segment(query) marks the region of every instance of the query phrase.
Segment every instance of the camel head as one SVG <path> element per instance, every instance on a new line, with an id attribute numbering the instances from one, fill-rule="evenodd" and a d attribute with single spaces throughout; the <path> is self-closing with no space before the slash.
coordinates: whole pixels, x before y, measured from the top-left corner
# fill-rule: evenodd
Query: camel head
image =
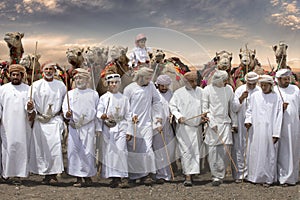
<path id="1" fill-rule="evenodd" d="M 107 62 L 108 58 L 109 47 L 100 47 L 95 46 L 91 47 L 88 47 L 84 53 L 84 55 L 83 55 L 87 64 L 97 66 L 97 65 L 104 66 L 105 63 Z"/>
<path id="2" fill-rule="evenodd" d="M 115 60 L 122 56 L 122 55 L 126 55 L 127 51 L 128 51 L 128 47 L 116 46 L 114 44 L 110 50 L 110 54 L 111 60 Z"/>
<path id="3" fill-rule="evenodd" d="M 275 54 L 277 64 L 282 68 L 286 67 L 286 63 L 287 51 L 288 45 L 281 41 L 280 40 L 279 45 L 276 45 L 272 46 L 272 48 Z"/>
<path id="4" fill-rule="evenodd" d="M 219 70 L 227 70 L 225 71 L 231 70 L 232 53 L 230 53 L 226 51 L 222 50 L 224 51 L 218 52 L 216 52 L 216 56 L 217 66 Z"/>
<path id="5" fill-rule="evenodd" d="M 21 48 L 22 46 L 22 41 L 21 41 L 24 36 L 24 33 L 14 32 L 9 32 L 5 34 L 4 39 L 4 40 L 7 44 L 9 48 L 13 47 L 17 48 Z"/>
<path id="6" fill-rule="evenodd" d="M 154 63 L 163 63 L 165 56 L 165 52 L 164 54 L 163 50 L 159 49 L 155 50 L 157 51 L 153 51 L 153 57 L 151 62 Z"/>
<path id="7" fill-rule="evenodd" d="M 249 66 L 250 63 L 254 61 L 256 54 L 256 50 L 247 49 L 243 50 L 242 49 L 241 47 L 240 51 L 239 56 L 241 64 L 243 64 L 245 66 Z"/>
<path id="8" fill-rule="evenodd" d="M 84 50 L 84 48 L 80 48 L 77 47 L 69 49 L 66 52 L 67 58 L 69 63 L 76 68 L 82 67 L 81 66 L 84 60 L 83 54 Z"/>
<path id="9" fill-rule="evenodd" d="M 29 55 L 25 55 L 21 58 L 20 63 L 22 65 L 27 69 L 33 69 L 34 58 L 35 56 L 32 54 L 27 54 Z M 35 68 L 36 70 L 40 68 L 40 65 L 39 60 L 41 56 L 42 55 L 37 54 L 36 57 L 35 62 Z"/>

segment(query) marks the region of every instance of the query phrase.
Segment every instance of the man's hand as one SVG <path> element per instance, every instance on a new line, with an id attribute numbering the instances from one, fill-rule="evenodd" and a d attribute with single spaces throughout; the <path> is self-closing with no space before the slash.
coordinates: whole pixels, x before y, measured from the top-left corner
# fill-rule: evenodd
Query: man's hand
<path id="1" fill-rule="evenodd" d="M 238 133 L 238 127 L 234 126 L 232 128 L 232 132 L 234 133 Z"/>
<path id="2" fill-rule="evenodd" d="M 162 126 L 159 126 L 155 129 L 160 133 L 162 133 Z"/>
<path id="3" fill-rule="evenodd" d="M 126 134 L 126 140 L 127 142 L 131 140 L 132 139 L 132 135 Z"/>
<path id="4" fill-rule="evenodd" d="M 180 124 L 184 123 L 185 119 L 184 117 L 180 117 L 178 120 L 178 121 Z"/>
<path id="5" fill-rule="evenodd" d="M 105 113 L 101 115 L 101 119 L 103 120 L 108 119 L 107 113 L 106 115 Z"/>
<path id="6" fill-rule="evenodd" d="M 248 93 L 249 93 L 246 89 L 246 92 L 245 90 L 239 98 L 239 101 L 241 105 L 243 101 L 243 100 L 247 98 L 248 97 Z"/>
<path id="7" fill-rule="evenodd" d="M 138 124 L 138 116 L 136 115 L 132 117 L 132 122 L 136 124 L 137 122 Z"/>
<path id="8" fill-rule="evenodd" d="M 289 104 L 288 102 L 284 102 L 283 105 L 283 110 L 284 112 L 287 108 Z"/>
<path id="9" fill-rule="evenodd" d="M 250 123 L 245 123 L 245 127 L 247 128 L 247 130 L 253 125 Z"/>
<path id="10" fill-rule="evenodd" d="M 28 101 L 27 104 L 27 111 L 30 111 L 34 109 L 34 105 L 33 101 Z"/>
<path id="11" fill-rule="evenodd" d="M 155 124 L 159 124 L 158 123 L 162 124 L 162 118 L 156 117 L 156 121 Z"/>
<path id="12" fill-rule="evenodd" d="M 66 112 L 66 116 L 67 118 L 71 118 L 72 116 L 72 111 L 70 110 Z"/>
<path id="13" fill-rule="evenodd" d="M 273 137 L 273 144 L 276 144 L 279 139 L 278 137 Z"/>
<path id="14" fill-rule="evenodd" d="M 202 116 L 201 117 L 201 122 L 199 123 L 203 124 L 209 121 L 209 119 L 206 115 L 206 114 Z"/>

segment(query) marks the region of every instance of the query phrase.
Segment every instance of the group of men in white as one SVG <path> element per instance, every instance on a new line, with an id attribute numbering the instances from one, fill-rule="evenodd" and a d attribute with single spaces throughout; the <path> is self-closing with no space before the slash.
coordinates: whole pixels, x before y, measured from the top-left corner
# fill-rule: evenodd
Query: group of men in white
<path id="1" fill-rule="evenodd" d="M 29 86 L 21 82 L 26 69 L 21 65 L 15 64 L 10 66 L 9 70 L 11 82 L 0 87 L 1 145 L 1 174 L 3 179 L 14 178 L 17 183 L 31 174 L 45 175 L 42 183 L 49 184 L 58 182 L 57 175 L 64 171 L 61 139 L 64 128 L 64 120 L 68 123 L 67 173 L 77 178 L 74 186 L 92 185 L 92 178 L 97 172 L 96 165 L 99 159 L 102 165 L 101 174 L 102 178 L 111 178 L 110 187 L 130 187 L 136 184 L 138 179 L 141 184 L 150 185 L 154 182 L 163 183 L 175 177 L 171 163 L 180 158 L 183 173 L 185 177 L 184 186 L 193 186 L 193 175 L 200 174 L 200 160 L 207 157 L 211 173 L 213 186 L 219 186 L 225 177 L 226 169 L 231 161 L 233 179 L 238 183 L 245 180 L 269 186 L 278 182 L 283 186 L 294 185 L 298 182 L 299 166 L 299 136 L 300 96 L 298 87 L 290 84 L 291 72 L 287 69 L 279 69 L 276 74 L 276 86 L 272 77 L 267 75 L 258 76 L 254 71 L 245 75 L 246 84 L 241 86 L 234 92 L 231 86 L 227 84 L 228 72 L 216 70 L 209 85 L 203 89 L 197 86 L 197 72 L 187 72 L 184 76 L 186 85 L 172 93 L 168 88 L 172 80 L 166 75 L 160 75 L 155 84 L 151 81 L 154 70 L 145 67 L 135 71 L 134 81 L 125 88 L 123 94 L 119 92 L 121 81 L 120 74 L 108 74 L 105 79 L 108 91 L 99 98 L 98 93 L 89 88 L 90 74 L 86 69 L 77 69 L 74 78 L 76 88 L 67 92 L 64 82 L 54 79 L 56 62 L 47 62 L 42 65 L 43 77 Z M 176 128 L 172 123 L 172 117 L 176 122 Z M 96 153 L 96 149 L 100 149 L 100 157 Z"/>
<path id="2" fill-rule="evenodd" d="M 22 65 L 16 64 L 9 66 L 10 82 L 0 87 L 1 147 L 1 174 L 3 181 L 13 177 L 14 182 L 19 183 L 31 173 L 45 176 L 41 183 L 50 184 L 58 182 L 57 175 L 64 171 L 62 148 L 62 136 L 66 123 L 68 127 L 67 160 L 67 174 L 76 177 L 75 187 L 92 185 L 92 177 L 96 176 L 99 162 L 101 165 L 101 178 L 111 178 L 110 187 L 130 187 L 135 185 L 138 179 L 140 184 L 150 185 L 154 182 L 161 184 L 174 178 L 174 162 L 179 158 L 181 162 L 182 173 L 185 175 L 184 186 L 193 186 L 193 176 L 200 173 L 201 160 L 207 159 L 211 173 L 213 186 L 219 186 L 225 177 L 227 166 L 231 163 L 233 179 L 238 183 L 246 180 L 268 186 L 277 182 L 284 186 L 297 184 L 299 169 L 299 128 L 300 104 L 299 89 L 290 83 L 291 72 L 285 68 L 276 72 L 276 87 L 272 77 L 267 75 L 259 76 L 252 71 L 245 75 L 246 83 L 234 92 L 231 86 L 227 84 L 228 76 L 227 72 L 217 70 L 212 77 L 211 84 L 203 89 L 197 86 L 197 72 L 188 72 L 184 75 L 185 85 L 172 93 L 168 87 L 172 81 L 167 75 L 160 75 L 154 85 L 153 80 L 153 70 L 147 67 L 138 69 L 141 64 L 147 65 L 149 48 L 146 47 L 146 35 L 138 34 L 135 41 L 136 46 L 130 56 L 130 65 L 135 69 L 134 82 L 125 87 L 123 93 L 119 92 L 121 78 L 119 74 L 108 74 L 105 78 L 107 92 L 99 98 L 98 93 L 89 88 L 90 74 L 86 69 L 77 69 L 74 76 L 75 88 L 68 92 L 64 83 L 54 78 L 56 63 L 48 61 L 42 65 L 43 78 L 29 86 L 21 82 L 26 70 Z"/>

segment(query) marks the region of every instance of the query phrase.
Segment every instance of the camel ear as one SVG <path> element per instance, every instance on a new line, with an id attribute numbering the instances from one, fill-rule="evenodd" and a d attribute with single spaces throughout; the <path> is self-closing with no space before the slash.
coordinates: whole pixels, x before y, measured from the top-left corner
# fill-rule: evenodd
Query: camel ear
<path id="1" fill-rule="evenodd" d="M 242 48 L 240 48 L 240 54 L 242 52 Z"/>
<path id="2" fill-rule="evenodd" d="M 21 38 L 25 37 L 24 36 L 24 33 L 20 33 Z"/>
<path id="3" fill-rule="evenodd" d="M 277 45 L 273 45 L 275 46 L 272 46 L 273 51 L 276 52 L 277 48 Z"/>
<path id="4" fill-rule="evenodd" d="M 287 44 L 286 47 L 286 51 L 288 47 L 288 46 Z"/>
<path id="5" fill-rule="evenodd" d="M 256 54 L 256 49 L 254 49 L 253 53 Z"/>
<path id="6" fill-rule="evenodd" d="M 124 51 L 125 55 L 127 53 L 128 49 L 128 47 L 126 47 Z"/>
<path id="7" fill-rule="evenodd" d="M 84 48 L 83 49 L 82 47 L 81 52 L 84 52 Z"/>
<path id="8" fill-rule="evenodd" d="M 41 58 L 41 54 L 37 54 L 36 56 L 36 60 L 39 60 Z"/>

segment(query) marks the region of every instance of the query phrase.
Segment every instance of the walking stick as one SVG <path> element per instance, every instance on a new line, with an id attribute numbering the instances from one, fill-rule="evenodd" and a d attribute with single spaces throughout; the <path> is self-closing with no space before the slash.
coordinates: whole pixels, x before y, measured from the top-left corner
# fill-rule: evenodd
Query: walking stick
<path id="1" fill-rule="evenodd" d="M 236 165 L 232 157 L 231 156 L 231 155 L 228 149 L 227 148 L 226 144 L 224 142 L 220 136 L 217 132 L 218 131 L 216 131 L 212 129 L 218 137 L 221 142 L 224 146 L 225 150 L 227 153 L 237 173 L 238 170 Z"/>
<path id="2" fill-rule="evenodd" d="M 284 102 L 284 100 L 282 94 L 278 85 L 277 83 L 276 85 L 278 89 L 278 91 L 280 95 L 282 102 Z M 271 65 L 269 59 L 268 60 L 269 65 L 271 68 Z M 281 58 L 280 65 L 281 65 L 282 60 Z M 277 68 L 278 70 L 278 67 Z"/>
<path id="3" fill-rule="evenodd" d="M 135 151 L 136 145 L 136 133 L 137 129 L 136 131 L 137 127 L 137 124 L 135 120 L 134 122 L 134 134 L 133 147 L 133 151 Z"/>
<path id="4" fill-rule="evenodd" d="M 33 87 L 34 74 L 35 70 L 35 65 L 37 50 L 37 46 L 38 42 L 36 40 L 35 50 L 34 55 L 33 66 L 31 80 L 30 95 L 30 101 L 32 101 L 32 97 Z"/>
<path id="5" fill-rule="evenodd" d="M 68 82 L 67 78 L 68 80 L 68 75 L 65 67 L 64 66 L 65 79 L 66 91 L 67 91 L 66 95 L 67 99 L 68 111 L 70 111 L 69 95 L 68 92 Z"/>
<path id="6" fill-rule="evenodd" d="M 187 121 L 195 118 L 204 116 L 210 112 L 206 112 L 204 113 L 203 113 L 199 115 L 194 116 L 190 118 L 184 120 L 185 123 Z"/>
<path id="7" fill-rule="evenodd" d="M 173 168 L 172 168 L 170 159 L 167 148 L 163 133 L 162 129 L 160 132 L 164 145 L 164 146 L 166 153 L 169 166 L 171 172 L 172 180 L 174 180 L 174 175 Z"/>
<path id="8" fill-rule="evenodd" d="M 246 135 L 246 145 L 244 149 L 244 168 L 243 166 L 244 170 L 243 168 L 242 180 L 242 184 L 244 182 L 244 178 L 245 178 L 244 174 L 246 169 L 246 159 L 248 147 L 248 138 L 249 132 L 247 128 Z"/>

